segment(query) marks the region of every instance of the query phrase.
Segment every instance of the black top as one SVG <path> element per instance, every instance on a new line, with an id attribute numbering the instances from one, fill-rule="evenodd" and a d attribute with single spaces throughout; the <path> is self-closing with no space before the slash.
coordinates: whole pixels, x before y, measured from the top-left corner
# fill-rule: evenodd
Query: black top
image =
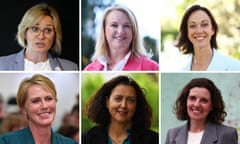
<path id="1" fill-rule="evenodd" d="M 106 128 L 101 126 L 95 126 L 86 132 L 82 134 L 82 144 L 107 144 L 108 140 L 108 133 Z M 158 133 L 155 132 L 150 130 L 137 130 L 133 128 L 131 131 L 131 135 L 130 136 L 131 140 L 130 144 L 158 144 L 159 142 L 159 137 Z"/>

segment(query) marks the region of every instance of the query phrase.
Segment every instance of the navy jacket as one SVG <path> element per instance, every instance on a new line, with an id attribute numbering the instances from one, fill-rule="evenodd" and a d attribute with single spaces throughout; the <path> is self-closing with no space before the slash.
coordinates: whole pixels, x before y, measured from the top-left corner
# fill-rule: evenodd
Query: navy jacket
<path id="1" fill-rule="evenodd" d="M 106 128 L 104 127 L 99 126 L 95 126 L 88 131 L 82 135 L 82 144 L 107 144 L 108 140 L 108 133 Z M 159 137 L 158 133 L 154 132 L 150 130 L 136 130 L 132 129 L 131 137 L 131 141 L 130 144 L 159 144 Z"/>

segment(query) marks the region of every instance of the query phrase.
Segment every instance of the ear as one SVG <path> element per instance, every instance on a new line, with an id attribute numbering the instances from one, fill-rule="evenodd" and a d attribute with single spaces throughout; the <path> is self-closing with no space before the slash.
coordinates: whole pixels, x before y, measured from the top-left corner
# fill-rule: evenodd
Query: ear
<path id="1" fill-rule="evenodd" d="M 22 106 L 21 111 L 23 115 L 27 115 L 27 110 L 23 107 Z"/>

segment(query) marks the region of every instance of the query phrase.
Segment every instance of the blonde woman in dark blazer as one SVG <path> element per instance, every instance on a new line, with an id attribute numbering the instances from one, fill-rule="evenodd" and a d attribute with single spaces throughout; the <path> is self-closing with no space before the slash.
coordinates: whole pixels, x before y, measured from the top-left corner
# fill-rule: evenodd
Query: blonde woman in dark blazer
<path id="1" fill-rule="evenodd" d="M 176 101 L 175 106 L 175 111 L 176 115 L 179 120 L 187 120 L 187 123 L 185 125 L 175 128 L 169 130 L 167 136 L 166 140 L 166 144 L 226 144 L 237 144 L 238 140 L 237 132 L 235 128 L 228 126 L 222 124 L 224 121 L 227 114 L 224 109 L 225 108 L 223 99 L 222 98 L 220 90 L 218 89 L 212 81 L 206 78 L 194 78 L 184 87 Z"/>

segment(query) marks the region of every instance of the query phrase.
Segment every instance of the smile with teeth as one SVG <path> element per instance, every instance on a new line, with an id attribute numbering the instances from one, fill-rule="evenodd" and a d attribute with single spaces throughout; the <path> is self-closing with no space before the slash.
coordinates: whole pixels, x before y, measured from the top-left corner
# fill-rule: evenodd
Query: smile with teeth
<path id="1" fill-rule="evenodd" d="M 193 109 L 191 109 L 193 113 L 201 113 L 201 110 L 192 108 Z"/>
<path id="2" fill-rule="evenodd" d="M 204 36 L 198 36 L 194 37 L 196 40 L 202 40 L 206 37 Z"/>
<path id="3" fill-rule="evenodd" d="M 41 116 L 49 116 L 50 114 L 50 112 L 46 112 L 48 113 L 44 113 L 38 114 Z"/>

